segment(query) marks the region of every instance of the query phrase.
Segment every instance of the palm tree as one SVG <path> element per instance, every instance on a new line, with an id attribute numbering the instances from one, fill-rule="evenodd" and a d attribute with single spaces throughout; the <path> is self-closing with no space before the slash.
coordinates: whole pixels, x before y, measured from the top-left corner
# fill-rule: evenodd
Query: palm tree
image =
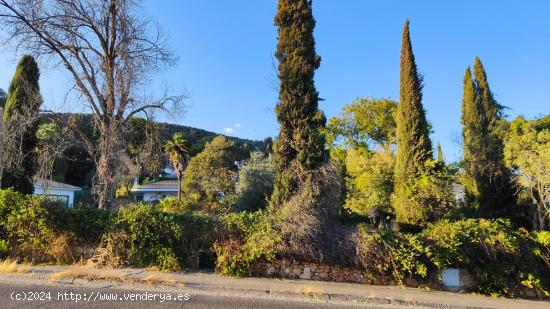
<path id="1" fill-rule="evenodd" d="M 181 200 L 181 190 L 182 178 L 186 168 L 189 159 L 187 142 L 182 132 L 178 132 L 173 135 L 171 140 L 167 141 L 164 147 L 166 153 L 168 153 L 170 158 L 171 163 L 174 168 L 176 175 L 178 179 L 178 200 Z"/>

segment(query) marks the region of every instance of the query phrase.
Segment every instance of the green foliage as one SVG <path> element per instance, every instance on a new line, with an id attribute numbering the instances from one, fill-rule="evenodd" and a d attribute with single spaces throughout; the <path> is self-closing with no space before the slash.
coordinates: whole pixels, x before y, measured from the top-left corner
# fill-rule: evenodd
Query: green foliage
<path id="1" fill-rule="evenodd" d="M 503 295 L 513 296 L 519 284 L 529 287 L 534 285 L 543 295 L 550 286 L 549 277 L 550 263 L 550 248 L 543 243 L 537 242 L 538 234 L 531 235 L 524 230 L 513 230 L 510 221 L 499 219 L 494 220 L 474 219 L 467 219 L 454 222 L 445 220 L 429 226 L 422 234 L 425 244 L 431 248 L 432 255 L 431 259 L 433 264 L 440 269 L 448 267 L 457 267 L 467 268 L 474 276 L 477 281 L 475 291 L 487 294 L 497 293 Z"/>
<path id="2" fill-rule="evenodd" d="M 243 157 L 234 141 L 229 140 L 222 136 L 218 136 L 212 142 L 208 143 L 203 151 L 191 159 L 184 176 L 182 187 L 183 195 L 193 206 L 213 213 L 227 213 L 233 206 L 237 198 L 236 189 L 236 182 L 238 174 L 235 162 L 243 159 Z"/>
<path id="3" fill-rule="evenodd" d="M 114 215 L 108 211 L 100 209 L 96 207 L 84 204 L 76 204 L 73 208 L 69 208 L 70 217 L 72 221 L 71 231 L 75 234 L 77 243 L 84 244 L 94 244 L 99 242 L 102 236 L 107 230 Z"/>
<path id="4" fill-rule="evenodd" d="M 170 213 L 184 213 L 192 210 L 193 204 L 189 199 L 178 200 L 177 197 L 167 197 L 165 198 L 160 200 L 158 204 L 156 206 L 159 210 Z"/>
<path id="5" fill-rule="evenodd" d="M 474 67 L 475 82 L 468 67 L 464 77 L 464 90 L 462 104 L 462 121 L 463 128 L 464 158 L 462 163 L 464 170 L 460 180 L 465 185 L 466 205 L 480 217 L 508 217 L 517 210 L 512 208 L 517 204 L 514 185 L 509 170 L 504 166 L 503 157 L 503 141 L 505 129 L 505 122 L 501 119 L 503 106 L 499 105 L 494 98 L 489 87 L 486 74 L 480 60 L 476 57 Z"/>
<path id="6" fill-rule="evenodd" d="M 36 143 L 36 124 L 33 123 L 33 119 L 37 117 L 42 100 L 39 88 L 39 69 L 33 57 L 26 55 L 18 63 L 15 74 L 10 84 L 3 117 L 3 124 L 6 132 L 12 132 L 12 134 L 5 136 L 4 141 L 0 141 L 4 143 L 4 151 L 3 155 L 10 157 L 9 160 L 4 160 L 2 164 L 9 162 L 13 162 L 14 158 L 20 158 L 20 163 L 10 163 L 5 166 L 2 175 L 2 188 L 7 188 L 12 187 L 19 192 L 29 194 L 33 193 L 33 178 L 36 172 L 36 155 L 35 151 Z M 12 151 L 5 151 L 10 148 Z"/>
<path id="7" fill-rule="evenodd" d="M 280 81 L 279 101 L 275 109 L 280 128 L 279 135 L 273 146 L 274 158 L 276 166 L 276 175 L 274 192 L 272 198 L 272 204 L 279 206 L 287 202 L 297 189 L 296 176 L 289 168 L 292 162 L 296 162 L 302 170 L 307 171 L 314 169 L 325 162 L 325 140 L 321 130 L 324 126 L 326 121 L 324 114 L 318 108 L 318 93 L 314 84 L 314 74 L 320 63 L 320 57 L 316 54 L 313 33 L 315 25 L 315 21 L 313 17 L 311 1 L 303 0 L 279 0 L 276 15 L 274 20 L 278 30 L 278 41 L 275 55 L 278 60 L 278 76 Z"/>
<path id="8" fill-rule="evenodd" d="M 428 272 L 432 266 L 429 259 L 431 252 L 429 247 L 424 247 L 421 238 L 415 235 L 395 233 L 386 229 L 380 230 L 375 233 L 369 232 L 364 225 L 360 225 L 359 230 L 363 240 L 363 254 L 360 261 L 366 271 L 368 276 L 372 278 L 378 278 L 382 276 L 391 276 L 398 284 L 403 285 L 403 280 L 408 277 L 415 277 L 419 279 L 427 278 Z"/>
<path id="9" fill-rule="evenodd" d="M 223 229 L 224 238 L 220 239 L 214 244 L 214 248 L 217 255 L 217 260 L 216 265 L 217 271 L 225 275 L 236 276 L 245 276 L 252 275 L 254 263 L 262 259 L 270 261 L 274 258 L 276 253 L 275 248 L 281 240 L 273 228 L 271 220 L 262 210 L 254 212 L 245 212 L 229 214 L 222 218 L 221 222 Z"/>
<path id="10" fill-rule="evenodd" d="M 9 245 L 7 241 L 3 239 L 0 239 L 0 259 L 4 259 L 8 257 L 9 251 Z"/>
<path id="11" fill-rule="evenodd" d="M 395 143 L 395 130 L 396 126 L 395 119 L 395 112 L 397 107 L 397 103 L 388 99 L 382 99 L 367 98 L 363 99 L 358 99 L 352 103 L 344 106 L 340 117 L 334 117 L 329 120 L 327 127 L 327 140 L 331 145 L 343 139 L 344 146 L 355 148 L 363 147 L 369 149 L 373 149 L 374 145 L 380 148 L 385 148 Z"/>
<path id="12" fill-rule="evenodd" d="M 42 206 L 42 200 L 38 197 L 23 195 L 12 190 L 0 190 L 0 229 L 1 233 L 0 238 L 6 241 L 9 245 L 10 251 L 10 255 L 34 262 L 40 262 L 47 259 L 48 244 L 52 240 L 54 233 L 53 229 L 48 223 L 47 213 Z"/>
<path id="13" fill-rule="evenodd" d="M 236 188 L 238 196 L 236 206 L 238 210 L 244 210 L 253 211 L 265 208 L 269 197 L 272 195 L 275 169 L 273 162 L 272 157 L 266 157 L 262 152 L 253 152 L 250 158 L 244 166 L 239 171 L 239 181 Z"/>
<path id="14" fill-rule="evenodd" d="M 521 186 L 528 194 L 533 204 L 534 212 L 533 224 L 535 229 L 542 230 L 547 229 L 550 218 L 550 125 L 548 121 L 549 117 L 538 120 L 528 121 L 521 117 L 519 117 L 511 123 L 504 151 L 506 164 L 514 170 L 516 174 L 516 178 Z"/>
<path id="15" fill-rule="evenodd" d="M 437 162 L 444 165 L 445 163 L 445 161 L 443 153 L 441 146 L 441 145 L 438 141 L 437 148 Z"/>
<path id="16" fill-rule="evenodd" d="M 177 176 L 178 182 L 178 200 L 181 200 L 181 186 L 182 178 L 188 163 L 189 159 L 188 155 L 189 151 L 183 132 L 178 132 L 173 135 L 171 140 L 167 141 L 164 147 L 165 152 L 169 155 L 171 163 Z"/>
<path id="17" fill-rule="evenodd" d="M 1 87 L 0 89 L 0 108 L 4 108 L 5 106 L 5 105 L 7 98 L 7 94 Z M 0 115 L 1 118 L 4 115 Z"/>
<path id="18" fill-rule="evenodd" d="M 178 270 L 190 265 L 191 256 L 198 250 L 209 248 L 212 243 L 210 232 L 213 222 L 209 217 L 203 215 L 190 213 L 180 214 L 175 214 L 163 212 L 145 204 L 133 204 L 122 210 L 114 221 L 110 230 L 110 234 L 121 233 L 127 236 L 122 245 L 127 251 L 123 259 L 127 259 L 130 265 L 138 267 L 156 266 L 163 270 Z"/>
<path id="19" fill-rule="evenodd" d="M 530 234 L 522 229 L 514 230 L 509 221 L 500 219 L 491 220 L 479 219 L 469 219 L 456 221 L 443 220 L 429 226 L 419 234 L 396 233 L 389 230 L 380 230 L 372 233 L 364 226 L 358 226 L 364 243 L 359 250 L 359 261 L 371 278 L 391 277 L 401 285 L 406 277 L 414 277 L 420 280 L 430 280 L 430 273 L 456 267 L 467 269 L 473 276 L 476 283 L 472 291 L 485 294 L 513 296 L 523 288 L 534 288 L 541 297 L 547 297 L 550 286 L 550 235 L 538 233 Z"/>
<path id="20" fill-rule="evenodd" d="M 429 128 L 422 102 L 422 79 L 417 70 L 409 33 L 409 22 L 406 20 L 403 31 L 400 70 L 400 97 L 396 112 L 396 127 L 397 149 L 395 172 L 396 190 L 395 209 L 398 222 L 413 224 L 420 221 L 416 217 L 416 211 L 408 211 L 409 205 L 407 204 L 411 196 L 411 191 L 415 191 L 411 186 L 415 184 L 415 179 L 424 171 L 426 162 L 433 157 L 432 145 L 429 136 Z M 422 204 L 416 206 L 422 207 Z"/>
<path id="21" fill-rule="evenodd" d="M 346 199 L 344 207 L 360 215 L 375 217 L 380 216 L 386 216 L 393 213 L 393 208 L 391 202 L 391 196 L 393 192 L 394 181 L 393 174 L 395 163 L 395 157 L 391 152 L 387 151 L 372 153 L 360 148 L 356 149 L 348 149 L 345 164 L 348 175 L 346 179 L 347 193 Z"/>
<path id="22" fill-rule="evenodd" d="M 424 226 L 430 222 L 434 222 L 445 217 L 448 212 L 455 206 L 456 201 L 452 187 L 452 180 L 449 176 L 446 169 L 442 164 L 432 160 L 425 161 L 425 169 L 414 178 L 410 179 L 404 183 L 399 193 L 394 195 L 392 199 L 395 209 L 396 217 L 397 221 L 405 226 L 410 225 L 420 227 Z"/>

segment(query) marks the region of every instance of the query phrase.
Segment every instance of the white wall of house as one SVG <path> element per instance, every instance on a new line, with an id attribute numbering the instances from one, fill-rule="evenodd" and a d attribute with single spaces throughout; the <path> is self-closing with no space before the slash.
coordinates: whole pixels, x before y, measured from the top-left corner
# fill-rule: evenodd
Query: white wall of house
<path id="1" fill-rule="evenodd" d="M 49 188 L 45 189 L 40 186 L 35 185 L 34 188 L 34 195 L 39 195 L 60 196 L 67 196 L 68 198 L 68 206 L 71 207 L 74 205 L 74 191 L 72 190 Z"/>

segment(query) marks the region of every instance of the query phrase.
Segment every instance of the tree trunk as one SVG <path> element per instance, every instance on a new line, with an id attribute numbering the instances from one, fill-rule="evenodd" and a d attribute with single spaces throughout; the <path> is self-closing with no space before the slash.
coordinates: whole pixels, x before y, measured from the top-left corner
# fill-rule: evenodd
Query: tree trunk
<path id="1" fill-rule="evenodd" d="M 533 208 L 532 225 L 532 230 L 534 231 L 538 231 L 540 226 L 539 213 L 538 205 Z"/>
<path id="2" fill-rule="evenodd" d="M 116 125 L 109 125 L 108 123 L 103 125 L 99 145 L 99 159 L 97 165 L 97 175 L 96 192 L 98 196 L 98 208 L 103 209 L 108 209 L 114 196 L 115 190 L 116 189 L 115 178 L 117 165 L 118 145 L 118 131 Z"/>
<path id="3" fill-rule="evenodd" d="M 181 201 L 181 192 L 182 190 L 181 185 L 182 187 L 181 182 L 182 182 L 181 177 L 182 176 L 178 175 L 178 201 Z"/>
<path id="4" fill-rule="evenodd" d="M 538 218 L 539 224 L 538 222 L 539 231 L 543 231 L 547 229 L 547 217 L 548 217 L 547 213 L 544 208 L 544 206 L 543 206 L 539 208 L 538 214 Z"/>

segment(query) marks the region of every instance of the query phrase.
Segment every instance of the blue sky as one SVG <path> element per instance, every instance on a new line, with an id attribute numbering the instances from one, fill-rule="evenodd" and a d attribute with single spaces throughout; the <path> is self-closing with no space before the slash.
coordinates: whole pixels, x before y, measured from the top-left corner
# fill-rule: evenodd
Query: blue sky
<path id="1" fill-rule="evenodd" d="M 457 160 L 461 156 L 456 140 L 460 133 L 460 107 L 463 74 L 466 66 L 471 65 L 476 54 L 481 58 L 486 68 L 491 86 L 498 101 L 511 108 L 506 112 L 511 118 L 521 114 L 530 117 L 550 113 L 550 1 L 478 1 L 416 1 L 314 0 L 314 13 L 317 23 L 315 33 L 318 54 L 323 58 L 315 79 L 320 96 L 326 100 L 319 104 L 328 117 L 337 115 L 343 105 L 364 96 L 398 98 L 399 80 L 399 58 L 402 26 L 405 19 L 411 20 L 411 37 L 419 71 L 424 75 L 424 105 L 434 130 L 433 142 L 441 141 L 447 160 Z M 275 61 L 276 30 L 273 23 L 277 0 L 179 0 L 145 0 L 144 5 L 145 12 L 158 21 L 168 35 L 170 44 L 180 59 L 178 65 L 156 75 L 151 85 L 152 92 L 166 84 L 175 93 L 186 89 L 190 96 L 186 113 L 175 118 L 159 117 L 160 119 L 245 138 L 260 139 L 277 134 L 278 127 L 273 110 L 277 99 Z M 62 100 L 68 77 L 62 72 L 49 69 L 44 64 L 41 82 L 42 92 L 48 107 L 76 111 L 87 111 L 83 106 L 63 105 Z M 6 89 L 15 69 L 14 56 L 9 50 L 0 54 L 0 87 Z"/>

